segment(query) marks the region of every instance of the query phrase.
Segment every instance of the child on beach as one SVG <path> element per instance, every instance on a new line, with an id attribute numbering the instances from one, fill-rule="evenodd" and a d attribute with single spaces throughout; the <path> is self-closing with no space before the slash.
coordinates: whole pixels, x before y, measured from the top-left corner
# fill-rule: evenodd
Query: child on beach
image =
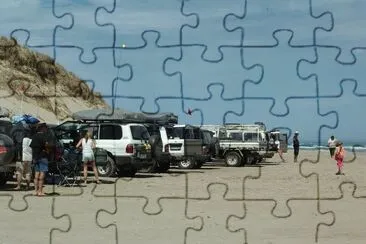
<path id="1" fill-rule="evenodd" d="M 342 171 L 343 167 L 343 163 L 345 154 L 345 151 L 343 147 L 343 143 L 338 141 L 336 150 L 335 155 L 334 157 L 337 162 L 338 172 L 337 171 L 336 175 L 344 175 L 344 173 Z"/>

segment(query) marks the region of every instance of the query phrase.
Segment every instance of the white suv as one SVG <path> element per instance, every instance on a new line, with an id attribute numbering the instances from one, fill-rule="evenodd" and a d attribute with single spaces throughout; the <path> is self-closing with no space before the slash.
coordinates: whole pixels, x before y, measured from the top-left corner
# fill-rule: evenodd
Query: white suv
<path id="1" fill-rule="evenodd" d="M 153 163 L 151 156 L 151 147 L 148 141 L 150 136 L 145 126 L 140 124 L 113 122 L 107 122 L 103 121 L 69 121 L 64 123 L 58 127 L 58 130 L 69 131 L 70 134 L 77 132 L 76 136 L 81 134 L 79 133 L 87 130 L 91 131 L 96 142 L 96 147 L 104 149 L 108 152 L 108 163 L 104 166 L 98 166 L 98 172 L 100 176 L 113 176 L 116 172 L 121 176 L 134 176 L 138 170 L 150 167 Z M 71 136 L 64 133 L 61 137 L 64 144 L 67 143 L 73 147 L 81 137 L 74 138 Z M 69 124 L 74 125 L 74 129 L 63 130 Z"/>

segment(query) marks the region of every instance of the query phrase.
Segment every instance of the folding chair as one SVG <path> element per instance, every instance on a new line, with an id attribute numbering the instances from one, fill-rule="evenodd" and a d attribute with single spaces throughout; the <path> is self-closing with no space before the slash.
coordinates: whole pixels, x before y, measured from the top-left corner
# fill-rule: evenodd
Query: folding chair
<path id="1" fill-rule="evenodd" d="M 71 186 L 77 185 L 77 182 L 80 175 L 79 173 L 81 168 L 80 167 L 80 153 L 77 152 L 70 149 L 65 149 L 63 154 L 61 158 L 57 163 L 57 169 L 61 178 L 58 184 L 58 186 L 64 185 Z"/>

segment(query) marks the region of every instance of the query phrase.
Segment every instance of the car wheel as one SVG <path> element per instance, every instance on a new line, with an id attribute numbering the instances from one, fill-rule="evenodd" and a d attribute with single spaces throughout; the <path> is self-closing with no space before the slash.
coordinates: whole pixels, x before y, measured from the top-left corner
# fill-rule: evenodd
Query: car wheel
<path id="1" fill-rule="evenodd" d="M 194 168 L 196 163 L 194 159 L 190 158 L 186 158 L 188 159 L 180 161 L 178 163 L 178 167 L 184 169 L 192 169 Z"/>
<path id="2" fill-rule="evenodd" d="M 196 161 L 196 163 L 194 167 L 196 169 L 197 169 L 201 168 L 204 163 L 203 161 Z"/>
<path id="3" fill-rule="evenodd" d="M 114 175 L 116 170 L 116 165 L 114 160 L 109 156 L 107 158 L 107 163 L 103 166 L 97 166 L 98 175 L 101 177 L 110 177 Z"/>
<path id="4" fill-rule="evenodd" d="M 225 162 L 226 166 L 231 167 L 238 167 L 242 165 L 242 159 L 240 155 L 236 152 L 230 152 L 225 155 Z"/>

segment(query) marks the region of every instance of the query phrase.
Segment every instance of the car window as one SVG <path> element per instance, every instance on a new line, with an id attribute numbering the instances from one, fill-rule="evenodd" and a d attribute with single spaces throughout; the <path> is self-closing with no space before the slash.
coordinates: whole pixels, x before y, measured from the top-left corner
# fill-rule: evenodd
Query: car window
<path id="1" fill-rule="evenodd" d="M 117 125 L 100 125 L 100 134 L 99 139 L 106 139 L 117 140 L 122 138 L 122 130 L 121 126 Z"/>
<path id="2" fill-rule="evenodd" d="M 185 138 L 183 136 L 183 128 L 181 127 L 177 127 L 173 128 L 168 128 L 166 129 L 168 138 L 175 138 L 177 137 L 181 139 Z"/>
<path id="3" fill-rule="evenodd" d="M 148 140 L 150 137 L 150 135 L 146 128 L 147 127 L 134 125 L 132 126 L 130 126 L 132 137 L 135 140 Z"/>
<path id="4" fill-rule="evenodd" d="M 231 134 L 230 132 L 229 138 L 233 139 L 234 140 L 240 140 L 240 142 L 243 138 L 242 137 L 242 133 L 240 132 L 232 132 Z"/>
<path id="5" fill-rule="evenodd" d="M 252 132 L 247 132 L 245 133 L 244 134 L 244 141 L 257 141 L 258 139 L 258 133 Z"/>

